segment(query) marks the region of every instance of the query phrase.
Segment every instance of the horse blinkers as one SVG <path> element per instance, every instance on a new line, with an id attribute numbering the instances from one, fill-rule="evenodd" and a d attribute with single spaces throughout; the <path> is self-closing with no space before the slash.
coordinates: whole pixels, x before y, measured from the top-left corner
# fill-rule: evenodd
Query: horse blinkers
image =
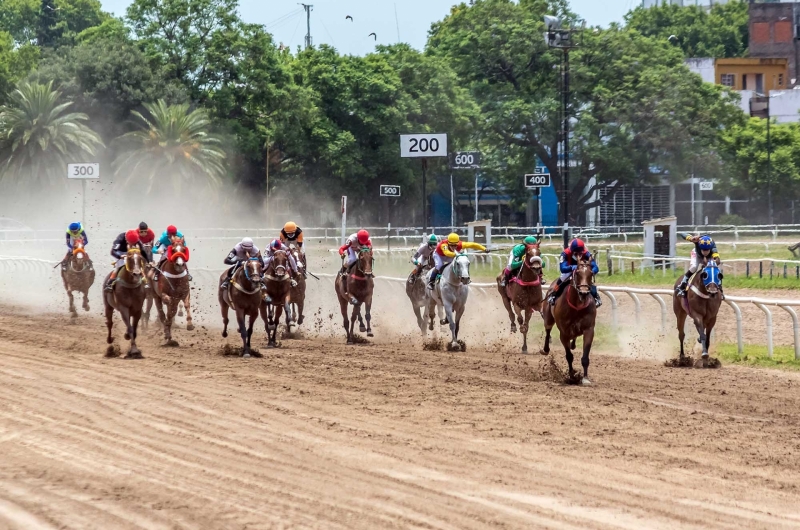
<path id="1" fill-rule="evenodd" d="M 375 277 L 372 269 L 374 261 L 373 255 L 371 249 L 362 250 L 359 256 L 359 267 L 362 273 L 367 277 Z M 363 269 L 361 263 L 362 258 L 367 258 L 364 260 Z"/>

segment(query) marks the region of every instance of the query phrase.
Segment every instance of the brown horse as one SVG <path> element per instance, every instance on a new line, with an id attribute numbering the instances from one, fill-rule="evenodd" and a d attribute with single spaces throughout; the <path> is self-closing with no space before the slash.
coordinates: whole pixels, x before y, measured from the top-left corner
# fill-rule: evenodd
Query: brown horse
<path id="1" fill-rule="evenodd" d="M 421 273 L 415 276 L 413 283 L 406 282 L 405 289 L 416 317 L 418 326 L 423 336 L 427 334 L 426 323 L 429 317 L 427 308 L 429 303 L 428 292 L 426 287 L 427 283 L 426 279 L 429 271 L 433 268 L 434 265 L 432 256 L 430 256 Z M 442 306 L 437 306 L 440 320 L 442 320 L 444 315 Z M 422 307 L 425 311 L 420 311 Z M 408 279 L 411 280 L 411 274 Z"/>
<path id="2" fill-rule="evenodd" d="M 542 308 L 543 296 L 541 283 L 543 274 L 539 244 L 527 246 L 524 260 L 518 275 L 513 277 L 504 288 L 500 284 L 504 274 L 502 271 L 497 278 L 498 290 L 511 322 L 511 333 L 516 332 L 515 315 L 520 325 L 520 330 L 523 335 L 522 353 L 527 353 L 527 336 L 530 320 L 534 311 L 541 312 Z"/>
<path id="3" fill-rule="evenodd" d="M 345 275 L 341 274 L 337 276 L 334 286 L 337 294 L 343 319 L 343 325 L 347 334 L 347 344 L 354 344 L 354 324 L 358 318 L 361 332 L 367 332 L 367 337 L 373 337 L 371 326 L 371 307 L 374 289 L 373 270 L 373 254 L 372 249 L 364 247 L 358 253 L 356 264 L 349 268 Z M 350 301 L 345 295 L 347 294 L 356 301 L 353 308 L 348 326 L 347 308 Z M 361 304 L 365 305 L 366 328 L 361 316 Z"/>
<path id="4" fill-rule="evenodd" d="M 169 259 L 163 262 L 158 281 L 151 281 L 151 296 L 148 296 L 148 305 L 145 316 L 149 315 L 150 307 L 154 301 L 159 318 L 164 327 L 164 337 L 169 346 L 178 346 L 177 342 L 172 339 L 171 329 L 180 303 L 183 302 L 187 313 L 187 330 L 193 330 L 190 308 L 190 287 L 187 266 L 189 253 L 182 243 L 178 242 L 172 245 L 168 253 Z M 155 273 L 154 269 L 148 272 L 148 278 L 153 279 Z M 166 315 L 163 308 L 165 304 L 167 308 Z"/>
<path id="5" fill-rule="evenodd" d="M 86 252 L 82 241 L 77 241 L 74 245 L 73 250 L 67 262 L 66 271 L 62 269 L 61 275 L 63 283 L 69 299 L 69 308 L 72 318 L 77 318 L 77 311 L 74 304 L 74 297 L 72 293 L 74 291 L 82 292 L 83 298 L 82 308 L 88 312 L 90 309 L 88 298 L 88 293 L 95 280 L 95 271 L 91 260 Z"/>
<path id="6" fill-rule="evenodd" d="M 286 329 L 291 333 L 292 315 L 290 300 L 292 288 L 292 277 L 290 272 L 289 255 L 285 250 L 276 250 L 273 255 L 267 268 L 264 272 L 264 276 L 267 296 L 264 302 L 268 314 L 267 323 L 268 346 L 277 348 L 277 330 L 281 316 L 285 310 Z"/>
<path id="7" fill-rule="evenodd" d="M 110 292 L 104 292 L 105 315 L 108 332 L 107 341 L 110 345 L 113 341 L 111 333 L 113 325 L 112 321 L 114 310 L 119 311 L 126 328 L 125 339 L 131 341 L 130 349 L 125 358 L 142 358 L 141 352 L 136 345 L 136 340 L 138 324 L 142 314 L 142 309 L 145 298 L 145 263 L 138 249 L 129 249 L 124 260 L 124 266 L 120 271 Z"/>
<path id="8" fill-rule="evenodd" d="M 290 301 L 292 309 L 292 325 L 294 328 L 303 324 L 304 318 L 303 314 L 306 291 L 306 278 L 301 274 L 296 277 L 296 285 L 292 287 L 290 294 Z M 302 266 L 305 272 L 305 254 L 301 253 L 293 243 L 289 245 L 290 253 L 294 258 L 299 267 Z"/>
<path id="9" fill-rule="evenodd" d="M 227 338 L 228 316 L 229 307 L 235 311 L 238 329 L 243 342 L 242 357 L 250 357 L 250 346 L 254 323 L 260 314 L 265 323 L 267 322 L 266 313 L 262 298 L 262 285 L 263 263 L 259 257 L 250 257 L 234 274 L 226 290 L 220 286 L 218 290 L 218 297 L 224 325 L 222 336 Z M 220 278 L 220 285 L 227 278 L 227 272 L 223 272 Z M 249 327 L 245 321 L 246 317 L 249 317 Z"/>
<path id="10" fill-rule="evenodd" d="M 691 317 L 699 334 L 698 341 L 703 346 L 702 359 L 703 367 L 708 367 L 710 336 L 716 322 L 718 312 L 722 302 L 721 285 L 722 275 L 716 262 L 712 260 L 705 264 L 702 271 L 696 272 L 691 279 L 684 297 L 673 296 L 673 310 L 676 316 L 680 345 L 680 360 L 685 361 L 684 345 L 685 335 L 685 323 L 687 316 Z M 675 284 L 676 289 L 682 278 L 678 278 Z"/>
<path id="11" fill-rule="evenodd" d="M 593 340 L 596 316 L 596 308 L 591 292 L 593 281 L 593 276 L 590 262 L 582 260 L 572 275 L 570 283 L 565 287 L 566 291 L 556 301 L 555 307 L 545 303 L 543 314 L 546 333 L 545 343 L 543 351 L 547 355 L 550 350 L 551 331 L 554 325 L 558 327 L 561 342 L 565 349 L 569 370 L 569 376 L 571 383 L 577 380 L 577 373 L 573 367 L 573 355 L 571 350 L 576 347 L 575 341 L 578 337 L 583 336 L 583 353 L 581 361 L 583 369 L 583 376 L 580 380 L 580 384 L 587 385 L 592 384 L 588 378 L 589 356 Z M 555 285 L 554 281 L 550 289 Z"/>
<path id="12" fill-rule="evenodd" d="M 162 274 L 159 275 L 159 282 L 153 282 L 156 264 L 151 263 L 147 268 L 147 277 L 153 287 L 150 289 L 146 289 L 146 304 L 142 322 L 144 328 L 148 329 L 151 310 L 158 295 L 154 291 L 156 283 L 163 285 L 164 276 L 163 271 L 166 270 L 168 274 L 175 274 L 175 272 L 170 272 L 166 267 L 167 263 L 162 264 Z M 183 310 L 186 309 L 186 329 L 190 331 L 194 330 L 191 311 L 191 291 L 187 284 L 186 296 L 177 302 L 177 316 L 181 318 L 184 314 Z M 177 246 L 184 246 L 183 240 L 179 238 L 173 238 L 173 249 Z M 187 259 L 183 263 L 182 271 L 178 273 L 184 276 L 188 276 L 188 271 L 186 268 Z M 159 312 L 159 320 L 163 325 L 165 321 Z M 146 253 L 151 245 L 146 245 L 144 251 Z M 176 284 L 172 280 L 168 285 Z M 150 249 L 150 259 L 152 259 L 152 252 Z"/>

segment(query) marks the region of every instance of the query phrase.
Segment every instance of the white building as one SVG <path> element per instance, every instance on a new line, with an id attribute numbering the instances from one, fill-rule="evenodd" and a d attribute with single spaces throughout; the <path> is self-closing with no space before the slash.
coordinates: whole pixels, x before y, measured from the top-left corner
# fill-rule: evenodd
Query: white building
<path id="1" fill-rule="evenodd" d="M 730 0 L 642 0 L 642 6 L 646 8 L 667 4 L 671 5 L 688 6 L 700 6 L 709 8 L 713 5 L 720 4 L 726 4 Z"/>

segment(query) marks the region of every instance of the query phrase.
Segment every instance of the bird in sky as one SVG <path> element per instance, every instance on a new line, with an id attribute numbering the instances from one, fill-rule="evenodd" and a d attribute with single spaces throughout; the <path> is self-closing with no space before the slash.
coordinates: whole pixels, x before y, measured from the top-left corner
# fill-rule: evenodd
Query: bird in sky
<path id="1" fill-rule="evenodd" d="M 377 36 L 375 32 L 371 33 L 367 36 L 372 36 L 376 42 L 377 39 Z"/>
<path id="2" fill-rule="evenodd" d="M 351 22 L 353 21 L 353 17 L 349 15 L 348 15 L 345 17 L 347 21 L 348 18 Z"/>

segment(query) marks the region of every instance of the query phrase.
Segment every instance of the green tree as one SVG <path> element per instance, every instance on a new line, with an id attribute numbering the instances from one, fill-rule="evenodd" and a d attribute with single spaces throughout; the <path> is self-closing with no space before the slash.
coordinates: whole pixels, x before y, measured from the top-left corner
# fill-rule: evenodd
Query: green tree
<path id="1" fill-rule="evenodd" d="M 127 133 L 118 139 L 122 146 L 122 152 L 115 161 L 115 174 L 126 177 L 126 183 L 147 184 L 146 192 L 163 189 L 169 183 L 178 191 L 185 182 L 192 188 L 199 184 L 218 185 L 225 173 L 225 152 L 221 147 L 221 140 L 210 132 L 211 122 L 203 109 L 190 110 L 188 104 L 169 105 L 161 100 L 155 103 L 145 105 L 149 118 L 138 112 L 132 112 L 138 123 L 138 130 Z"/>
<path id="2" fill-rule="evenodd" d="M 84 123 L 88 118 L 85 114 L 64 112 L 71 106 L 71 102 L 61 102 L 61 93 L 52 89 L 52 85 L 22 82 L 11 94 L 9 104 L 0 107 L 0 161 L 4 177 L 41 185 L 46 184 L 63 183 L 63 177 L 68 163 L 83 161 L 89 155 L 94 155 L 103 144 L 98 134 Z"/>
<path id="3" fill-rule="evenodd" d="M 707 57 L 722 58 L 747 56 L 749 29 L 748 3 L 741 0 L 733 0 L 725 4 L 715 4 L 710 10 L 700 6 L 661 5 L 649 8 L 638 7 L 627 14 L 625 20 L 628 27 L 644 35 L 665 41 L 674 35 L 677 39 L 676 43 L 683 51 L 686 57 Z"/>
<path id="4" fill-rule="evenodd" d="M 613 194 L 620 186 L 655 180 L 654 168 L 676 179 L 685 177 L 692 163 L 716 167 L 714 152 L 720 128 L 742 116 L 721 88 L 704 84 L 684 66 L 681 52 L 666 42 L 614 25 L 608 30 L 585 31 L 583 47 L 571 53 L 572 96 L 568 107 L 572 118 L 571 165 L 569 188 L 571 223 L 581 220 L 584 210 L 599 204 L 598 194 L 604 189 Z M 561 195 L 562 185 L 558 153 L 560 137 L 560 81 L 558 73 L 561 52 L 547 48 L 541 36 L 544 31 L 542 18 L 546 11 L 557 12 L 564 6 L 538 1 L 483 0 L 471 6 L 455 6 L 447 18 L 433 26 L 427 52 L 447 58 L 480 104 L 485 125 L 479 130 L 484 152 L 488 153 L 486 173 L 521 203 L 528 197 L 519 175 L 530 170 L 539 158 L 551 172 L 556 191 Z"/>
<path id="5" fill-rule="evenodd" d="M 5 31 L 0 31 L 0 103 L 4 102 L 7 95 L 17 81 L 25 76 L 36 64 L 38 57 L 38 49 L 30 45 L 16 46 L 11 35 Z"/>
<path id="6" fill-rule="evenodd" d="M 10 33 L 17 45 L 35 44 L 37 36 L 40 7 L 40 0 L 3 0 L 0 4 L 0 31 L 4 31 Z"/>

